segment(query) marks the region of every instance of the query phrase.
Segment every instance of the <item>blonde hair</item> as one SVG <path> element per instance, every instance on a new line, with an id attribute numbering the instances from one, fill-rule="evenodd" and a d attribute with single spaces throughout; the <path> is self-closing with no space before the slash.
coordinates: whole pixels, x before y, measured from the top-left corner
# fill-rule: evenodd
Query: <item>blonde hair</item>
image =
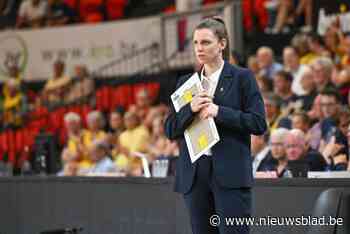
<path id="1" fill-rule="evenodd" d="M 270 138 L 276 138 L 282 140 L 280 141 L 284 141 L 285 138 L 289 132 L 289 130 L 285 128 L 279 128 L 275 129 L 275 130 L 271 132 L 271 134 Z"/>
<path id="2" fill-rule="evenodd" d="M 324 71 L 329 79 L 332 75 L 332 73 L 334 65 L 331 59 L 327 57 L 318 57 L 320 58 L 316 58 L 312 63 L 311 66 L 317 65 L 321 66 Z"/>
<path id="3" fill-rule="evenodd" d="M 93 111 L 89 112 L 86 118 L 87 118 L 87 123 L 89 124 L 96 120 L 97 121 L 99 121 L 100 127 L 103 128 L 104 124 L 105 124 L 103 115 L 102 114 L 100 111 Z"/>
<path id="4" fill-rule="evenodd" d="M 68 112 L 70 113 L 65 114 L 64 118 L 64 122 L 66 123 L 74 121 L 75 122 L 81 122 L 81 118 L 80 117 L 77 113 L 73 112 Z"/>

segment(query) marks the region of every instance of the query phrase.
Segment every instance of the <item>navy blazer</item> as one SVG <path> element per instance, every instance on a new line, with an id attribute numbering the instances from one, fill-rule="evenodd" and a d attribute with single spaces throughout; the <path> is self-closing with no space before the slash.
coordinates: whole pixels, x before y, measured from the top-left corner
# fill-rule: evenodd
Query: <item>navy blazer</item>
<path id="1" fill-rule="evenodd" d="M 224 187 L 235 188 L 250 187 L 253 181 L 252 168 L 252 159 L 250 151 L 250 134 L 259 135 L 264 133 L 267 128 L 263 100 L 258 87 L 254 76 L 250 70 L 234 66 L 225 61 L 223 70 L 220 75 L 213 102 L 219 106 L 218 115 L 214 118 L 220 138 L 220 141 L 211 148 L 213 160 L 213 174 L 218 184 Z M 180 151 L 180 155 L 176 167 L 176 174 L 175 191 L 185 193 L 189 192 L 192 186 L 195 176 L 196 166 L 198 161 L 192 164 L 190 160 L 189 154 L 184 137 L 184 132 L 193 120 L 196 114 L 191 111 L 190 102 L 176 113 L 173 109 L 171 114 L 167 118 L 165 122 L 165 132 L 167 137 L 172 140 L 178 140 Z M 190 78 L 191 75 L 180 78 L 177 84 L 177 88 Z"/>

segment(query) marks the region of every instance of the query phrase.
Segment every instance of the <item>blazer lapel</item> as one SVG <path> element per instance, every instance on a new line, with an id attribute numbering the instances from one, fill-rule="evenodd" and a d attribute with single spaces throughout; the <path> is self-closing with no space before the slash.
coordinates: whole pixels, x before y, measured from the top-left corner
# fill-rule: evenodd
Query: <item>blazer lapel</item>
<path id="1" fill-rule="evenodd" d="M 233 76 L 231 71 L 230 64 L 227 64 L 229 63 L 225 61 L 224 67 L 223 70 L 220 75 L 219 79 L 214 95 L 214 103 L 221 103 L 224 99 L 225 95 L 227 94 L 230 89 L 233 82 L 232 81 Z"/>

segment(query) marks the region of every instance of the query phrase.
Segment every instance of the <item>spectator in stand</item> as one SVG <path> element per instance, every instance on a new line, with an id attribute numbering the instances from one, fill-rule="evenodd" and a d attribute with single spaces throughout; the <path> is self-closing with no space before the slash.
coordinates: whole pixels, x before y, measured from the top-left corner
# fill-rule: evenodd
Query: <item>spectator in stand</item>
<path id="1" fill-rule="evenodd" d="M 316 59 L 312 62 L 311 66 L 313 73 L 314 82 L 316 86 L 317 91 L 320 92 L 326 88 L 334 88 L 334 86 L 331 81 L 331 78 L 333 70 L 333 63 L 331 59 L 326 57 L 321 57 Z"/>
<path id="2" fill-rule="evenodd" d="M 307 113 L 311 120 L 313 124 L 311 128 L 308 133 L 308 138 L 310 147 L 315 150 L 318 150 L 320 145 L 321 137 L 321 123 L 324 118 L 323 113 L 321 110 L 321 96 L 319 93 L 315 98 L 312 107 L 312 109 Z"/>
<path id="3" fill-rule="evenodd" d="M 163 137 L 165 136 L 164 129 L 164 124 L 163 126 L 164 121 L 168 115 L 170 111 L 168 107 L 167 107 L 162 104 L 152 108 L 156 111 L 157 111 L 158 115 L 157 115 L 153 118 L 151 131 L 153 140 L 155 143 L 158 139 L 162 143 Z M 167 137 L 165 143 L 164 141 L 164 146 L 165 147 L 158 147 L 161 148 L 162 153 L 157 156 L 170 158 L 171 157 L 178 156 L 179 154 L 179 149 L 176 141 L 170 141 Z M 162 146 L 163 144 L 159 145 Z"/>
<path id="4" fill-rule="evenodd" d="M 292 129 L 298 129 L 304 132 L 304 134 L 307 134 L 311 126 L 310 127 L 311 123 L 309 116 L 304 112 L 297 112 L 292 115 Z"/>
<path id="5" fill-rule="evenodd" d="M 282 108 L 286 107 L 292 103 L 296 101 L 297 97 L 293 93 L 291 88 L 293 79 L 292 75 L 288 72 L 284 71 L 280 71 L 275 74 L 273 78 L 274 88 L 274 92 L 281 100 L 281 106 Z"/>
<path id="6" fill-rule="evenodd" d="M 151 138 L 147 151 L 149 156 L 149 161 L 152 161 L 151 162 L 159 157 L 165 157 L 170 156 L 168 151 L 166 152 L 169 147 L 168 145 L 170 142 L 166 137 L 164 131 L 164 117 L 160 116 L 158 116 L 153 120 L 152 125 L 152 129 L 150 138 Z"/>
<path id="7" fill-rule="evenodd" d="M 342 171 L 347 170 L 348 161 L 347 146 L 337 140 L 338 136 L 334 135 L 325 146 L 321 151 L 322 154 L 327 164 L 327 166 L 326 170 L 331 171 Z"/>
<path id="8" fill-rule="evenodd" d="M 107 135 L 103 129 L 104 125 L 104 118 L 101 112 L 97 111 L 93 111 L 87 114 L 87 129 L 83 131 L 80 147 L 80 150 L 82 155 L 82 159 L 81 166 L 86 168 L 90 168 L 92 163 L 90 154 L 89 153 L 89 148 L 94 141 L 99 140 L 106 140 Z"/>
<path id="9" fill-rule="evenodd" d="M 129 167 L 130 158 L 134 152 L 147 153 L 147 146 L 150 140 L 150 134 L 148 130 L 144 125 L 140 124 L 140 120 L 136 113 L 130 111 L 125 113 L 124 118 L 124 123 L 126 130 L 122 132 L 119 136 L 119 140 L 118 149 L 113 156 L 116 162 L 118 168 L 122 168 L 124 169 Z"/>
<path id="10" fill-rule="evenodd" d="M 338 120 L 338 115 L 340 108 L 340 101 L 339 96 L 336 90 L 331 89 L 327 89 L 322 91 L 318 99 L 316 97 L 315 101 L 319 101 L 320 108 L 320 112 L 318 117 L 319 121 L 311 128 L 309 132 L 310 138 L 310 142 L 311 148 L 322 151 L 323 147 L 324 147 L 325 143 L 329 142 L 329 134 L 333 134 L 332 132 L 335 127 Z"/>
<path id="11" fill-rule="evenodd" d="M 61 0 L 48 0 L 48 11 L 46 19 L 46 24 L 49 26 L 60 26 L 72 23 L 74 22 L 76 17 L 74 13 L 70 7 Z"/>
<path id="12" fill-rule="evenodd" d="M 252 55 L 251 57 L 250 55 L 247 61 L 247 66 L 254 74 L 256 76 L 258 75 L 260 70 L 259 68 L 259 64 L 257 59 L 256 56 Z"/>
<path id="13" fill-rule="evenodd" d="M 347 136 L 346 134 L 347 138 L 348 146 L 350 143 L 350 124 L 348 127 Z M 347 156 L 348 164 L 347 170 L 350 171 L 350 162 L 349 155 L 350 153 L 348 148 L 348 156 L 347 154 L 348 158 Z"/>
<path id="14" fill-rule="evenodd" d="M 79 115 L 73 112 L 68 112 L 64 117 L 65 126 L 67 131 L 67 140 L 66 145 L 62 153 L 61 158 L 64 166 L 73 162 L 77 162 L 78 164 L 79 170 L 88 170 L 92 165 L 92 163 L 89 152 L 89 146 L 92 144 L 86 138 L 87 130 L 82 129 L 81 119 Z M 103 139 L 103 137 L 99 136 L 99 140 Z"/>
<path id="15" fill-rule="evenodd" d="M 345 54 L 342 56 L 341 60 L 341 64 L 343 68 L 348 67 L 350 67 L 350 33 L 348 33 L 345 37 L 342 44 L 343 44 Z"/>
<path id="16" fill-rule="evenodd" d="M 264 93 L 269 93 L 273 91 L 273 81 L 265 77 L 257 75 L 256 77 L 257 83 L 261 92 Z"/>
<path id="17" fill-rule="evenodd" d="M 288 161 L 288 165 L 292 161 L 297 161 L 305 163 L 308 167 L 308 171 L 324 171 L 326 168 L 326 163 L 324 159 L 320 153 L 309 148 L 306 139 L 305 134 L 301 130 L 297 129 L 291 129 L 287 134 L 284 141 L 284 146 L 286 149 L 286 154 Z"/>
<path id="18" fill-rule="evenodd" d="M 284 48 L 283 53 L 284 70 L 288 71 L 289 72 L 293 75 L 292 89 L 293 93 L 299 96 L 305 95 L 306 91 L 302 88 L 301 82 L 301 78 L 303 73 L 305 69 L 305 65 L 301 65 L 300 63 L 300 59 L 297 51 L 294 47 L 288 46 Z"/>
<path id="19" fill-rule="evenodd" d="M 289 130 L 284 128 L 279 128 L 277 129 L 271 133 L 270 142 L 271 155 L 272 159 L 270 164 L 270 168 L 266 168 L 267 171 L 276 171 L 277 177 L 286 177 L 287 175 L 286 171 L 287 167 L 288 161 L 286 153 L 286 149 L 284 146 L 284 142 Z"/>
<path id="20" fill-rule="evenodd" d="M 112 157 L 117 155 L 118 154 L 119 142 L 119 137 L 121 133 L 125 130 L 124 121 L 124 108 L 122 107 L 117 107 L 115 110 L 110 113 L 109 118 L 109 130 L 107 136 L 107 142 L 111 145 L 112 149 L 111 153 Z"/>
<path id="21" fill-rule="evenodd" d="M 267 13 L 268 19 L 268 24 L 264 31 L 264 32 L 268 34 L 273 33 L 278 33 L 274 31 L 273 32 L 273 28 L 276 23 L 278 13 L 278 9 L 281 4 L 281 0 L 266 0 L 262 1 L 264 2 L 263 6 L 265 9 Z"/>
<path id="22" fill-rule="evenodd" d="M 79 164 L 75 161 L 71 161 L 67 163 L 63 166 L 63 170 L 58 173 L 57 175 L 60 176 L 78 176 L 79 174 Z"/>
<path id="23" fill-rule="evenodd" d="M 350 86 L 350 67 L 348 67 L 335 74 L 333 79 L 332 80 L 333 84 L 335 85 L 341 96 L 341 100 L 343 104 L 347 104 L 347 99 L 349 94 Z"/>
<path id="24" fill-rule="evenodd" d="M 64 117 L 64 122 L 67 134 L 67 138 L 65 142 L 65 147 L 62 153 L 61 159 L 64 164 L 68 162 L 73 161 L 80 162 L 83 157 L 82 141 L 83 131 L 81 121 L 81 119 L 79 115 L 73 112 L 68 112 Z"/>
<path id="25" fill-rule="evenodd" d="M 299 99 L 302 103 L 302 109 L 305 111 L 310 111 L 312 107 L 314 100 L 317 95 L 316 85 L 313 77 L 314 77 L 312 69 L 308 66 L 305 66 L 303 73 L 301 75 L 300 81 L 302 89 L 305 91 L 305 94 L 301 96 L 299 96 Z"/>
<path id="26" fill-rule="evenodd" d="M 348 132 L 348 127 L 350 123 L 350 109 L 346 106 L 342 106 L 340 109 L 337 123 L 337 127 L 340 131 L 343 136 L 347 136 Z"/>
<path id="27" fill-rule="evenodd" d="M 7 71 L 6 70 L 6 74 L 4 74 L 0 77 L 2 81 L 3 80 L 14 79 L 19 83 L 21 83 L 22 75 L 17 63 L 5 62 L 5 64 L 4 64 Z"/>
<path id="28" fill-rule="evenodd" d="M 267 120 L 270 132 L 274 131 L 278 127 L 281 117 L 280 118 L 281 110 L 280 111 L 281 102 L 280 100 L 275 94 L 271 93 L 265 93 L 267 94 L 263 94 L 263 98 L 265 107 L 266 115 L 266 120 Z"/>
<path id="29" fill-rule="evenodd" d="M 294 13 L 294 22 L 300 25 L 305 25 L 301 27 L 301 31 L 306 32 L 311 32 L 312 30 L 312 16 L 313 18 L 312 9 L 312 0 L 299 0 Z M 300 23 L 299 24 L 300 21 L 305 21 Z"/>
<path id="30" fill-rule="evenodd" d="M 320 93 L 321 97 L 321 109 L 322 113 L 325 118 L 332 118 L 336 123 L 337 117 L 338 113 L 339 115 L 340 107 L 340 98 L 338 93 L 337 90 L 333 89 L 325 89 Z"/>
<path id="31" fill-rule="evenodd" d="M 147 90 L 145 89 L 141 89 L 136 92 L 136 99 L 135 104 L 129 107 L 129 111 L 131 112 L 135 112 L 140 120 L 144 120 L 146 117 L 151 107 L 152 101 L 150 96 Z"/>
<path id="32" fill-rule="evenodd" d="M 65 96 L 65 101 L 67 104 L 76 103 L 88 103 L 93 106 L 95 102 L 94 96 L 95 86 L 94 81 L 89 74 L 89 72 L 86 66 L 84 65 L 76 65 L 74 68 L 74 74 Z"/>
<path id="33" fill-rule="evenodd" d="M 87 128 L 85 132 L 84 133 L 83 139 L 84 145 L 89 146 L 93 141 L 98 140 L 103 140 L 106 138 L 106 134 L 104 130 L 105 121 L 103 116 L 101 112 L 99 111 L 91 111 L 87 116 Z"/>
<path id="34" fill-rule="evenodd" d="M 126 174 L 126 176 L 133 177 L 142 177 L 143 173 L 143 169 L 142 162 L 140 158 L 132 158 L 130 161 L 130 165 Z"/>
<path id="35" fill-rule="evenodd" d="M 62 175 L 62 172 L 63 174 L 66 167 L 66 166 L 72 162 L 77 163 L 78 169 L 79 167 L 79 165 L 78 154 L 73 152 L 67 147 L 63 149 L 61 153 L 61 160 L 63 169 L 57 174 Z"/>
<path id="36" fill-rule="evenodd" d="M 92 175 L 100 173 L 115 173 L 118 171 L 114 163 L 111 159 L 109 153 L 109 145 L 103 140 L 94 140 L 89 147 L 89 153 L 91 160 L 92 164 L 90 168 L 86 171 L 82 173 L 88 175 Z"/>
<path id="37" fill-rule="evenodd" d="M 127 154 L 129 154 L 133 152 L 141 152 L 145 153 L 150 139 L 150 134 L 148 130 L 144 125 L 140 124 L 140 120 L 139 118 L 135 113 L 131 112 L 127 112 L 124 116 L 124 122 L 126 129 L 126 130 L 121 133 L 119 137 L 119 139 L 121 147 L 125 148 L 127 152 Z"/>
<path id="38" fill-rule="evenodd" d="M 300 61 L 301 64 L 309 64 L 313 62 L 316 59 L 320 57 L 330 56 L 330 53 L 325 49 L 323 40 L 321 36 L 317 34 L 314 33 L 307 36 L 307 42 L 309 50 L 307 54 L 302 57 Z"/>
<path id="39" fill-rule="evenodd" d="M 341 31 L 338 27 L 331 25 L 332 26 L 328 27 L 323 37 L 326 50 L 329 51 L 331 57 L 333 61 L 340 61 L 343 54 L 343 52 L 341 46 L 342 46 L 341 41 L 341 37 L 344 37 L 341 35 Z"/>
<path id="40" fill-rule="evenodd" d="M 43 25 L 45 17 L 47 16 L 47 1 L 43 0 L 25 0 L 27 1 L 22 1 L 18 13 L 16 25 L 17 28 L 27 27 L 31 27 L 35 28 L 40 27 Z"/>
<path id="41" fill-rule="evenodd" d="M 307 32 L 311 32 L 312 28 L 312 0 L 301 0 L 297 1 L 291 0 L 280 0 L 279 3 L 276 21 L 271 33 L 278 33 L 282 32 L 289 33 L 292 25 L 298 25 L 301 18 L 305 18 L 305 26 L 301 27 L 301 31 Z"/>
<path id="42" fill-rule="evenodd" d="M 15 81 L 16 85 L 16 87 L 17 85 L 20 92 L 21 90 L 22 80 L 22 76 L 20 72 L 20 70 L 17 64 L 15 63 L 5 63 L 5 67 L 7 68 L 7 74 L 3 77 L 1 78 L 5 81 L 3 84 L 3 96 L 1 96 L 1 113 L 3 110 L 3 98 L 8 97 L 10 97 L 10 91 L 8 86 L 8 82 L 10 79 Z M 12 83 L 14 82 L 9 82 Z"/>
<path id="43" fill-rule="evenodd" d="M 308 43 L 308 35 L 303 33 L 299 33 L 294 36 L 291 41 L 291 46 L 295 48 L 300 58 L 300 63 L 304 65 L 306 60 L 308 62 L 306 58 L 309 56 L 310 49 Z"/>
<path id="44" fill-rule="evenodd" d="M 168 113 L 169 115 L 169 108 L 167 107 L 163 104 L 160 104 L 156 106 L 152 106 L 147 113 L 147 114 L 144 120 L 143 121 L 143 125 L 149 129 L 150 130 L 152 130 L 153 126 L 153 120 L 159 117 L 160 118 L 164 118 Z"/>
<path id="45" fill-rule="evenodd" d="M 115 144 L 119 136 L 125 129 L 123 117 L 124 117 L 124 108 L 122 107 L 117 107 L 115 110 L 110 113 L 109 118 L 109 127 L 110 125 L 109 136 L 113 138 L 112 142 L 115 142 L 112 144 Z"/>
<path id="46" fill-rule="evenodd" d="M 291 30 L 290 25 L 292 25 L 294 19 L 293 18 L 291 13 L 292 13 L 294 9 L 293 0 L 278 0 L 280 1 L 272 0 L 267 1 L 270 2 L 278 2 L 277 10 L 277 14 L 275 22 L 271 32 L 274 34 L 278 34 L 282 32 L 285 33 L 289 33 Z"/>
<path id="47" fill-rule="evenodd" d="M 28 109 L 27 102 L 25 94 L 21 92 L 20 87 L 20 85 L 18 81 L 14 79 L 10 79 L 6 81 L 6 83 L 4 91 L 3 114 L 3 124 L 5 128 L 16 128 L 22 126 L 23 122 L 23 118 L 26 113 Z"/>
<path id="48" fill-rule="evenodd" d="M 0 29 L 5 29 L 9 27 L 11 27 L 16 24 L 17 7 L 18 1 L 16 0 L 4 0 L 0 1 Z"/>
<path id="49" fill-rule="evenodd" d="M 64 98 L 67 88 L 71 82 L 71 81 L 70 77 L 69 77 L 64 74 L 65 70 L 65 64 L 62 60 L 58 60 L 54 63 L 53 70 L 53 77 L 47 81 L 44 87 L 43 94 L 42 96 L 45 102 L 50 106 L 54 106 L 58 104 L 63 104 L 62 101 Z"/>
<path id="50" fill-rule="evenodd" d="M 263 46 L 265 47 L 260 47 L 257 51 L 257 58 L 260 71 L 259 75 L 264 76 L 272 80 L 275 74 L 279 71 L 283 69 L 283 66 L 280 64 L 274 61 L 274 54 L 271 48 L 267 47 Z"/>
<path id="51" fill-rule="evenodd" d="M 251 149 L 253 168 L 252 166 L 253 172 L 254 177 L 256 173 L 258 171 L 265 171 L 265 169 L 268 165 L 270 163 L 271 157 L 269 154 L 270 149 L 268 145 L 269 135 L 265 134 L 260 136 L 252 135 L 251 136 Z"/>
<path id="52" fill-rule="evenodd" d="M 244 65 L 242 59 L 241 55 L 235 50 L 231 50 L 230 55 L 230 61 L 229 59 L 230 64 L 235 65 L 242 66 Z"/>

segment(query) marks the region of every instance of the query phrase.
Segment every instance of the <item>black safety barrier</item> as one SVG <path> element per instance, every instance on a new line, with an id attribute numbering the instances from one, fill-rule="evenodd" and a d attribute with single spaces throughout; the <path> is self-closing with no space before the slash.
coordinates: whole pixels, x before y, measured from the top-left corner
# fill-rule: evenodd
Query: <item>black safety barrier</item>
<path id="1" fill-rule="evenodd" d="M 142 178 L 76 177 L 0 177 L 0 234 L 38 234 L 55 230 L 68 231 L 85 234 L 190 234 L 188 215 L 181 196 L 173 192 L 173 178 L 154 178 L 150 179 Z M 264 218 L 269 220 L 286 217 L 298 218 L 319 214 L 316 202 L 321 193 L 331 188 L 340 190 L 347 194 L 350 190 L 350 179 L 313 179 L 297 178 L 295 179 L 257 180 L 253 189 L 253 216 L 257 218 Z M 298 225 L 275 225 L 271 222 L 261 226 L 253 225 L 251 234 L 275 234 L 279 233 L 288 234 L 306 233 L 310 226 Z M 344 214 L 350 202 L 344 200 L 343 204 L 347 207 L 338 206 L 339 214 Z M 225 217 L 220 217 L 223 223 Z M 329 208 L 329 214 L 333 208 Z M 350 217 L 344 217 L 345 221 Z"/>

